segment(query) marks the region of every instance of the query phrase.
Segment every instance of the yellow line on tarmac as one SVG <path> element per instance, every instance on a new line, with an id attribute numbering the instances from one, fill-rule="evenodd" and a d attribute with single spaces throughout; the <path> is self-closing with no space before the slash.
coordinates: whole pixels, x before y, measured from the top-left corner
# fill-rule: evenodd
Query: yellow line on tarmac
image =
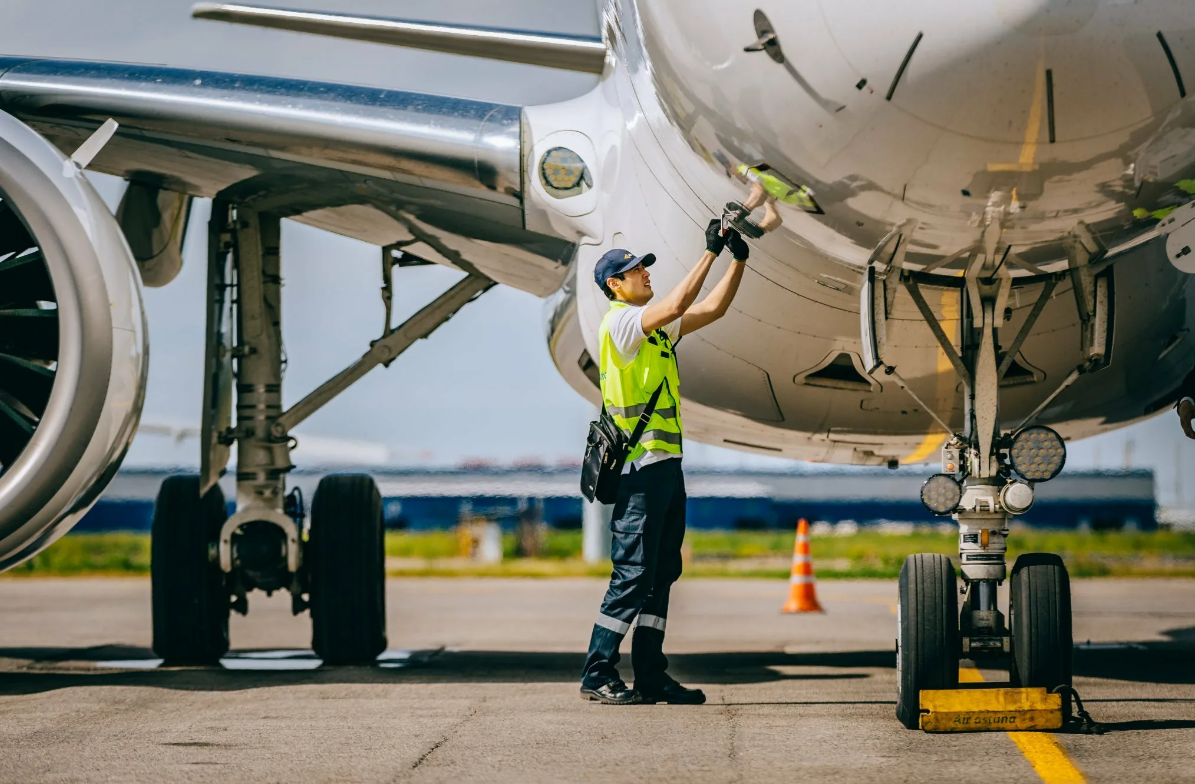
<path id="1" fill-rule="evenodd" d="M 1007 734 L 1017 745 L 1045 784 L 1085 784 L 1086 780 L 1081 772 L 1052 734 L 1040 732 L 1011 732 Z"/>
<path id="2" fill-rule="evenodd" d="M 978 683 L 985 682 L 983 675 L 977 668 L 971 667 L 960 667 L 959 672 L 959 683 Z"/>
<path id="3" fill-rule="evenodd" d="M 1045 784 L 1086 784 L 1086 780 L 1081 771 L 1052 734 L 1041 732 L 1007 732 L 1008 737 L 1015 743 Z M 981 672 L 973 667 L 959 667 L 959 683 L 977 683 L 985 680 Z"/>

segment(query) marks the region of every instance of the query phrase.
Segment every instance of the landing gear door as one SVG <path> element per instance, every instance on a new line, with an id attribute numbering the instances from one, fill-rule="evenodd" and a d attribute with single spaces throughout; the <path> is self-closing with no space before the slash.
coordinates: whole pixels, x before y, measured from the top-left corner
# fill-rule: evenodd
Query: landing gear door
<path id="1" fill-rule="evenodd" d="M 1114 269 L 1109 269 L 1095 278 L 1095 306 L 1089 330 L 1090 336 L 1087 354 L 1093 370 L 1105 368 L 1111 362 L 1114 339 L 1115 305 Z"/>
<path id="2" fill-rule="evenodd" d="M 201 428 L 201 496 L 214 486 L 225 471 L 230 457 L 230 445 L 225 436 L 232 426 L 232 336 L 228 317 L 229 257 L 228 249 L 231 238 L 228 232 L 230 207 L 225 203 L 215 199 L 209 224 L 205 358 L 205 374 Z"/>
<path id="3" fill-rule="evenodd" d="M 885 306 L 882 282 L 878 279 L 875 267 L 870 265 L 864 273 L 860 293 L 860 317 L 863 369 L 869 375 L 874 373 L 883 363 L 881 353 L 884 340 L 884 322 Z"/>

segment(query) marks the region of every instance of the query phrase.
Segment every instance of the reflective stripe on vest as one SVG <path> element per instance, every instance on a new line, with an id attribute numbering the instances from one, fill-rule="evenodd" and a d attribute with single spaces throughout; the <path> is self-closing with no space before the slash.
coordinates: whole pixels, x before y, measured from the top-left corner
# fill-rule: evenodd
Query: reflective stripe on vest
<path id="1" fill-rule="evenodd" d="M 607 406 L 607 412 L 614 416 L 629 418 L 637 418 L 641 416 L 646 409 L 646 404 L 640 404 L 626 407 Z M 675 406 L 663 408 L 658 405 L 653 412 L 666 419 L 674 419 L 677 414 L 677 410 Z"/>
<path id="2" fill-rule="evenodd" d="M 682 436 L 680 432 L 671 432 L 660 430 L 647 430 L 643 434 L 639 442 L 645 444 L 653 442 L 659 442 L 680 447 L 682 442 Z"/>
<path id="3" fill-rule="evenodd" d="M 648 423 L 647 429 L 627 458 L 628 462 L 636 460 L 649 450 L 678 454 L 682 453 L 682 427 L 679 402 L 679 378 L 673 344 L 662 329 L 654 331 L 643 341 L 634 359 L 625 364 L 615 347 L 608 328 L 610 315 L 621 308 L 628 307 L 628 303 L 616 301 L 611 303 L 611 310 L 603 319 L 599 331 L 599 367 L 602 396 L 607 412 L 621 429 L 629 435 L 644 412 L 651 395 L 662 382 L 666 382 Z"/>

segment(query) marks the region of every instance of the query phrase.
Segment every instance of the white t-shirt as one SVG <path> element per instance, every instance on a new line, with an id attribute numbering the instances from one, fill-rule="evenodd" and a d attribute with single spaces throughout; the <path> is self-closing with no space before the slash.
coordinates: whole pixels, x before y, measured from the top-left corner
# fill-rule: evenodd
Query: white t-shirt
<path id="1" fill-rule="evenodd" d="M 646 337 L 642 324 L 643 307 L 633 306 L 626 306 L 614 310 L 606 324 L 615 349 L 626 364 L 633 361 Z M 633 466 L 640 468 L 665 459 L 681 457 L 680 454 L 650 449 L 634 461 L 629 462 L 624 466 L 623 473 L 629 473 Z M 677 319 L 661 328 L 674 344 L 680 339 L 681 320 Z"/>

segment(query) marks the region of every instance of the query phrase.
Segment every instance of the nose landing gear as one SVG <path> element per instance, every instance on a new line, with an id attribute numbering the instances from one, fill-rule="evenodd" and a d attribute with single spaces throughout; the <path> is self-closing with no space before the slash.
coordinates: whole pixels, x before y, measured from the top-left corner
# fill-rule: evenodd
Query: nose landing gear
<path id="1" fill-rule="evenodd" d="M 1082 224 L 1074 231 L 1066 269 L 1048 273 L 1023 261 L 1014 262 L 1025 274 L 1013 275 L 1006 264 L 1010 251 L 1000 243 L 999 215 L 991 215 L 980 244 L 919 271 L 906 268 L 904 250 L 917 223 L 910 220 L 896 227 L 873 254 L 861 288 L 861 326 L 865 369 L 893 378 L 949 435 L 942 452 L 942 472 L 926 480 L 920 497 L 933 514 L 953 517 L 959 524 L 959 565 L 963 584 L 959 593 L 953 566 L 941 555 L 909 555 L 900 572 L 897 653 L 898 691 L 897 716 L 907 728 L 920 727 L 920 691 L 957 687 L 960 657 L 1008 666 L 1013 686 L 1044 687 L 1049 691 L 1070 686 L 1072 637 L 1069 575 L 1060 557 L 1050 554 L 1022 554 L 1012 568 L 1008 617 L 998 608 L 997 589 L 1008 577 L 1006 554 L 1010 520 L 1032 507 L 1035 483 L 1055 478 L 1065 463 L 1065 445 L 1057 432 L 1031 423 L 1078 377 L 1107 366 L 1112 336 L 1112 268 Z M 1063 281 L 1071 282 L 1079 318 L 1081 361 L 1021 424 L 1007 430 L 1001 428 L 999 393 L 1004 377 L 1056 288 Z M 901 286 L 911 298 L 963 384 L 963 412 L 961 433 L 921 400 L 883 355 L 899 357 L 899 348 L 886 346 L 887 324 Z M 921 286 L 959 290 L 960 346 L 945 331 L 921 292 Z M 1038 297 L 1006 352 L 998 341 L 1000 326 L 1012 313 L 1005 308 L 1014 289 L 1022 299 L 1036 291 Z M 970 254 L 963 276 L 933 274 L 933 269 Z"/>
<path id="2" fill-rule="evenodd" d="M 1071 608 L 1069 575 L 1059 555 L 1038 553 L 1019 555 L 1011 572 L 1008 619 L 998 606 L 997 588 L 1007 577 L 1006 557 L 1008 524 L 1013 514 L 1001 499 L 1024 491 L 1008 490 L 1022 483 L 1015 479 L 989 481 L 967 477 L 954 515 L 959 523 L 959 559 L 963 584 L 958 590 L 954 568 L 943 555 L 910 554 L 901 569 L 899 584 L 897 657 L 898 687 L 897 716 L 906 727 L 916 730 L 920 724 L 920 691 L 928 689 L 949 689 L 958 686 L 958 660 L 964 658 L 1009 668 L 1011 686 L 1054 688 L 1071 685 Z M 959 595 L 964 599 L 959 612 Z"/>

